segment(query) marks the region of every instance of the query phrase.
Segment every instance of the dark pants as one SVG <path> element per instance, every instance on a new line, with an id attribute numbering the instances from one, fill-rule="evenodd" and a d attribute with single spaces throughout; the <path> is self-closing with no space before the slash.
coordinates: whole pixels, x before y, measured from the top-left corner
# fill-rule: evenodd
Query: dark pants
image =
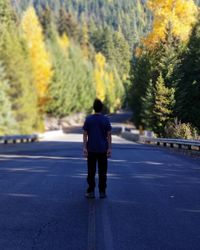
<path id="1" fill-rule="evenodd" d="M 98 163 L 98 167 L 99 183 L 98 187 L 100 192 L 105 192 L 106 188 L 107 174 L 107 153 L 100 153 L 88 152 L 87 164 L 88 166 L 88 172 L 87 181 L 89 186 L 88 188 L 88 192 L 94 191 L 95 187 L 95 182 L 96 166 L 97 161 Z"/>

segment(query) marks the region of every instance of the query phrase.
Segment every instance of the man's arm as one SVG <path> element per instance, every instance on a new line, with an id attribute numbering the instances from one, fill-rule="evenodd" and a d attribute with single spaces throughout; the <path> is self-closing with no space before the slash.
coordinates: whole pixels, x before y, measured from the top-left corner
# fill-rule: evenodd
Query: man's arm
<path id="1" fill-rule="evenodd" d="M 107 156 L 110 157 L 111 157 L 112 149 L 111 150 L 112 139 L 112 135 L 110 130 L 107 134 L 108 144 Z"/>
<path id="2" fill-rule="evenodd" d="M 88 155 L 87 146 L 88 134 L 86 130 L 84 130 L 83 135 L 83 153 L 86 158 Z"/>

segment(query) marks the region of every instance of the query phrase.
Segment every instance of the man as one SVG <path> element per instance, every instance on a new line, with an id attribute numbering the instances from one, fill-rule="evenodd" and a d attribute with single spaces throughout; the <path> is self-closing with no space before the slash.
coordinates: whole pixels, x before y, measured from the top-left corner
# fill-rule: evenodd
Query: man
<path id="1" fill-rule="evenodd" d="M 85 121 L 83 128 L 84 132 L 83 133 L 83 152 L 85 157 L 87 157 L 88 174 L 87 176 L 88 188 L 86 194 L 86 198 L 95 198 L 95 184 L 96 164 L 98 162 L 99 186 L 98 184 L 99 190 L 100 198 L 106 198 L 107 176 L 107 158 L 111 156 L 111 126 L 108 118 L 102 114 L 103 107 L 103 103 L 99 99 L 95 99 L 93 104 L 93 108 L 95 112 L 94 114 L 88 116 Z"/>

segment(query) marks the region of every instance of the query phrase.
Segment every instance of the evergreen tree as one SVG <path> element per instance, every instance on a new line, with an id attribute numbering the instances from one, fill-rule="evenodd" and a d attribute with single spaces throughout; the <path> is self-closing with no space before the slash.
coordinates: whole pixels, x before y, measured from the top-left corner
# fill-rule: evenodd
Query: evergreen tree
<path id="1" fill-rule="evenodd" d="M 89 39 L 89 35 L 88 26 L 86 22 L 84 22 L 83 25 L 81 32 L 80 40 L 80 44 L 84 55 L 87 59 L 89 57 L 90 49 Z"/>
<path id="2" fill-rule="evenodd" d="M 69 69 L 70 62 L 68 57 L 67 52 L 68 47 L 63 47 L 59 42 L 58 44 L 59 38 L 57 38 L 57 35 L 54 31 L 54 37 L 49 42 L 49 51 L 51 52 L 53 71 L 54 73 L 49 86 L 48 91 L 48 97 L 49 99 L 47 107 L 47 112 L 53 115 L 58 117 L 62 117 L 71 113 L 71 105 L 73 105 L 73 100 L 75 93 L 75 86 L 69 84 L 72 78 L 72 74 Z"/>
<path id="3" fill-rule="evenodd" d="M 198 20 L 194 27 L 188 44 L 187 49 L 182 58 L 182 62 L 178 70 L 179 74 L 179 77 L 176 95 L 176 111 L 179 119 L 183 122 L 189 122 L 200 130 L 200 117 L 199 113 L 200 107 L 200 74 L 199 76 L 200 67 L 200 16 Z"/>
<path id="4" fill-rule="evenodd" d="M 175 78 L 175 72 L 177 67 L 180 63 L 180 56 L 184 49 L 184 43 L 183 43 L 172 34 L 171 27 L 168 27 L 166 30 L 165 39 L 161 41 L 160 42 L 156 49 L 154 51 L 156 64 L 155 62 L 155 69 L 154 69 L 157 74 L 155 75 L 159 75 L 162 74 L 162 76 L 167 87 L 176 87 Z"/>
<path id="5" fill-rule="evenodd" d="M 147 88 L 145 97 L 142 98 L 142 108 L 141 110 L 142 124 L 144 124 L 145 129 L 152 130 L 154 125 L 154 118 L 153 113 L 155 101 L 155 90 L 153 86 L 152 80 L 150 80 L 148 85 Z"/>
<path id="6" fill-rule="evenodd" d="M 15 132 L 16 126 L 16 122 L 12 111 L 11 102 L 10 103 L 8 92 L 9 86 L 8 82 L 5 77 L 4 70 L 1 63 L 0 64 L 0 135 L 14 134 L 16 131 Z"/>
<path id="7" fill-rule="evenodd" d="M 69 53 L 70 65 L 70 69 L 72 73 L 73 77 L 72 76 L 73 81 L 70 83 L 74 86 L 76 86 L 75 95 L 71 96 L 76 99 L 73 100 L 74 107 L 72 109 L 73 112 L 77 112 L 82 111 L 89 110 L 94 99 L 95 95 L 95 91 L 93 73 L 93 66 L 89 61 L 88 62 L 84 56 L 84 52 L 83 50 L 82 52 L 80 47 L 75 45 L 70 47 Z"/>
<path id="8" fill-rule="evenodd" d="M 143 103 L 142 98 L 145 98 L 147 86 L 149 85 L 150 80 L 152 77 L 152 62 L 151 57 L 152 59 L 152 54 L 148 51 L 144 51 L 141 55 L 133 60 L 132 60 L 130 76 L 130 86 L 128 92 L 128 97 L 130 106 L 133 111 L 133 116 L 134 122 L 137 127 L 145 124 L 142 124 L 142 107 Z"/>
<path id="9" fill-rule="evenodd" d="M 114 49 L 113 38 L 113 31 L 109 28 L 107 27 L 103 29 L 96 29 L 90 36 L 90 41 L 93 45 L 94 46 L 97 53 L 99 52 L 103 53 L 107 60 L 113 62 Z"/>
<path id="10" fill-rule="evenodd" d="M 52 31 L 52 27 L 51 27 L 55 21 L 53 20 L 53 16 L 52 11 L 48 5 L 43 8 L 41 8 L 38 14 L 39 20 L 42 27 L 43 35 L 44 33 L 45 38 L 50 38 L 52 34 L 51 31 Z"/>
<path id="11" fill-rule="evenodd" d="M 72 14 L 68 12 L 62 7 L 59 12 L 58 21 L 58 25 L 57 23 L 59 35 L 67 34 L 67 36 L 75 40 L 76 41 L 78 40 L 79 30 L 78 24 L 77 23 L 75 19 Z"/>
<path id="12" fill-rule="evenodd" d="M 169 119 L 172 119 L 174 102 L 174 92 L 175 92 L 173 88 L 170 89 L 166 87 L 162 76 L 161 74 L 158 78 L 158 79 L 155 86 L 155 102 L 153 110 L 153 121 L 154 119 L 153 126 L 153 131 L 159 135 L 157 136 L 164 136 L 164 128 L 167 122 L 171 120 Z"/>
<path id="13" fill-rule="evenodd" d="M 119 74 L 120 78 L 125 80 L 127 78 L 130 68 L 130 63 L 131 55 L 128 43 L 121 32 L 114 32 L 113 36 L 114 50 L 114 56 L 113 54 L 114 60 L 113 65 L 115 65 Z"/>

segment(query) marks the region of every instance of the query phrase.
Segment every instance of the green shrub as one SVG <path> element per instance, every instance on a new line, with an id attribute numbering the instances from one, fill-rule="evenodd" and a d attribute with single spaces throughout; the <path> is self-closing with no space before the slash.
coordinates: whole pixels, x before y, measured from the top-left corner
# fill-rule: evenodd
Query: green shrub
<path id="1" fill-rule="evenodd" d="M 197 129 L 193 127 L 192 126 L 190 123 L 182 123 L 176 119 L 175 118 L 174 122 L 168 122 L 165 127 L 165 133 L 166 137 L 170 138 L 185 139 L 198 139 L 198 136 Z"/>

